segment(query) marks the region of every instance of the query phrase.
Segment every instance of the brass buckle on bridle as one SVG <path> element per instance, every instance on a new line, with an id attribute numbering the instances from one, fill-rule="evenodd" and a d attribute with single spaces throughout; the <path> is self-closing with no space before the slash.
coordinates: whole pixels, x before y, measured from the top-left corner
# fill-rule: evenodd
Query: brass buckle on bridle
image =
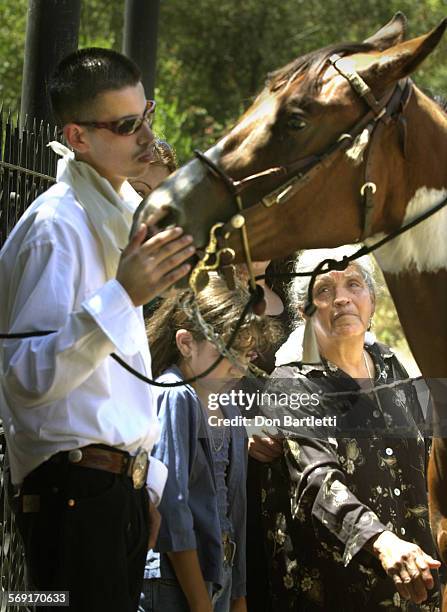
<path id="1" fill-rule="evenodd" d="M 213 225 L 210 231 L 210 238 L 203 257 L 196 265 L 190 274 L 189 285 L 194 294 L 197 295 L 207 284 L 209 276 L 208 272 L 217 271 L 222 265 L 229 266 L 234 259 L 235 255 L 234 250 L 227 247 L 218 249 L 218 238 L 217 233 L 224 228 L 224 223 L 219 222 Z"/>

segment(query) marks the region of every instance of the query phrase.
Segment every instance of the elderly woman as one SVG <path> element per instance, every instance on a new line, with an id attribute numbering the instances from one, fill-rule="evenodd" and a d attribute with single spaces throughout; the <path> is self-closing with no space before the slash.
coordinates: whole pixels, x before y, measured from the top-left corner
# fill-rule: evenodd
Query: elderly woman
<path id="1" fill-rule="evenodd" d="M 275 417 L 283 437 L 284 454 L 266 465 L 263 492 L 263 511 L 272 561 L 271 578 L 274 610 L 319 611 L 438 610 L 437 562 L 428 524 L 425 472 L 426 458 L 424 440 L 417 426 L 423 414 L 411 384 L 387 385 L 407 377 L 406 372 L 390 349 L 374 340 L 368 332 L 375 307 L 375 290 L 370 269 L 361 261 L 349 265 L 345 271 L 334 271 L 318 276 L 312 291 L 316 310 L 309 323 L 315 336 L 319 359 L 306 364 L 298 345 L 299 332 L 293 332 L 292 339 L 277 353 L 277 366 L 268 387 L 269 399 L 263 409 L 266 416 Z M 299 271 L 312 269 L 318 262 L 329 257 L 340 259 L 347 251 L 307 251 L 299 260 Z M 291 283 L 292 302 L 302 311 L 309 280 L 300 278 Z M 285 392 L 288 398 L 287 402 L 279 400 Z"/>

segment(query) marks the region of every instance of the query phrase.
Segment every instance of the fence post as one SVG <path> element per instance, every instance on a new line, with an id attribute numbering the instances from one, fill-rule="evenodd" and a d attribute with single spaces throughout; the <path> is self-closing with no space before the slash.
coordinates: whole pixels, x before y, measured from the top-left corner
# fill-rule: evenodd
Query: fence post
<path id="1" fill-rule="evenodd" d="M 23 72 L 21 106 L 21 117 L 24 122 L 27 115 L 45 123 L 54 123 L 48 99 L 47 88 L 48 79 L 61 59 L 69 53 L 77 49 L 80 19 L 81 0 L 29 0 L 26 35 L 24 67 Z"/>
<path id="2" fill-rule="evenodd" d="M 123 45 L 123 53 L 133 60 L 140 68 L 143 76 L 142 80 L 147 98 L 153 98 L 154 94 L 158 26 L 159 10 L 160 4 L 159 0 L 126 0 L 125 5 L 125 11 Z"/>

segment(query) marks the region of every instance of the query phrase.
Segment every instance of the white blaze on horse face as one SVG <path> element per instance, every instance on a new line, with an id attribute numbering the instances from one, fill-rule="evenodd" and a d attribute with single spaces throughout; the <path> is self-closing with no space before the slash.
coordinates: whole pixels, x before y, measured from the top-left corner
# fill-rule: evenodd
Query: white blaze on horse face
<path id="1" fill-rule="evenodd" d="M 436 272 L 442 269 L 447 269 L 447 208 L 445 207 L 438 212 L 407 232 L 391 241 L 374 253 L 381 268 L 384 272 L 396 274 L 413 269 L 419 272 Z M 408 204 L 402 224 L 406 224 L 447 197 L 447 188 L 441 189 L 428 188 L 424 186 L 419 188 Z M 385 235 L 381 234 L 369 238 L 365 241 L 369 246 Z"/>
<path id="2" fill-rule="evenodd" d="M 268 93 L 265 97 L 261 97 L 243 116 L 240 121 L 225 139 L 236 137 L 241 134 L 243 137 L 235 150 L 230 153 L 233 162 L 237 158 L 248 162 L 255 156 L 258 149 L 266 144 L 271 134 L 271 127 L 276 119 L 278 104 L 277 96 Z"/>
<path id="3" fill-rule="evenodd" d="M 329 66 L 323 76 L 321 89 L 318 98 L 321 103 L 329 106 L 330 105 L 340 100 L 340 89 L 343 88 L 347 89 L 346 84 L 347 86 L 346 80 L 333 66 Z"/>

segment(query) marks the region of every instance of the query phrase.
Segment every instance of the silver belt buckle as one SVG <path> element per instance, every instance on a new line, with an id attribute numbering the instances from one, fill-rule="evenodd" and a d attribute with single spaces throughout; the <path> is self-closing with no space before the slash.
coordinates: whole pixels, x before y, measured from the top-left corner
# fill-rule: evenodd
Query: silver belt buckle
<path id="1" fill-rule="evenodd" d="M 233 565 L 237 546 L 235 541 L 230 538 L 231 537 L 225 536 L 222 542 L 224 562 L 226 562 L 231 568 Z"/>
<path id="2" fill-rule="evenodd" d="M 131 466 L 131 471 L 130 475 L 135 489 L 139 489 L 143 487 L 146 483 L 147 475 L 149 467 L 149 458 L 148 454 L 146 450 L 140 447 L 137 451 L 136 455 L 132 457 Z"/>
<path id="3" fill-rule="evenodd" d="M 230 567 L 232 567 L 234 563 L 235 553 L 236 555 L 236 550 L 237 546 L 235 541 L 231 540 L 230 539 L 231 550 L 231 554 L 229 562 L 228 562 Z"/>

